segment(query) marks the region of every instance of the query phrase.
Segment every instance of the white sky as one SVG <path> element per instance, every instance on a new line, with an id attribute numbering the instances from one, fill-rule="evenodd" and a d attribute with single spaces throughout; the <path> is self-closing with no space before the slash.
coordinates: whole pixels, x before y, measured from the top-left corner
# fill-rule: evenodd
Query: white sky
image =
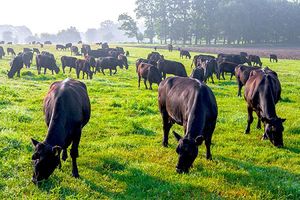
<path id="1" fill-rule="evenodd" d="M 135 17 L 134 11 L 135 5 L 135 0 L 5 0 L 1 0 L 0 21 L 0 25 L 9 24 L 16 26 L 23 25 L 27 26 L 33 33 L 40 33 L 45 32 L 52 33 L 56 33 L 60 30 L 65 29 L 71 26 L 75 26 L 80 31 L 85 31 L 89 28 L 97 28 L 100 26 L 100 22 L 107 20 L 117 21 L 118 15 L 125 12 L 129 14 L 133 17 Z"/>

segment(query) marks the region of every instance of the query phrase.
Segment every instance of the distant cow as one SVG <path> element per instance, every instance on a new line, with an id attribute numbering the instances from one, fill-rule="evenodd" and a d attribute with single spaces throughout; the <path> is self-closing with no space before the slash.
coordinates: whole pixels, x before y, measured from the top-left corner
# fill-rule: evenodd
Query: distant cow
<path id="1" fill-rule="evenodd" d="M 59 44 L 56 45 L 56 50 L 65 50 L 67 48 L 63 45 Z"/>
<path id="2" fill-rule="evenodd" d="M 241 90 L 242 88 L 246 83 L 249 78 L 249 76 L 251 72 L 251 71 L 260 69 L 259 67 L 255 67 L 242 65 L 238 65 L 235 69 L 235 75 L 237 80 L 238 86 L 238 96 L 241 96 Z"/>
<path id="3" fill-rule="evenodd" d="M 79 42 L 78 40 L 78 44 L 82 44 L 82 43 L 81 39 Z"/>
<path id="4" fill-rule="evenodd" d="M 185 55 L 186 60 L 187 58 L 191 59 L 191 55 L 190 55 L 189 51 L 185 50 L 181 50 L 180 53 L 180 58 L 183 58 Z"/>
<path id="5" fill-rule="evenodd" d="M 147 90 L 148 88 L 146 82 L 148 79 L 150 86 L 150 90 L 152 90 L 152 83 L 156 83 L 159 85 L 162 79 L 161 73 L 160 73 L 156 67 L 150 64 L 146 63 L 140 63 L 137 70 L 138 76 L 138 86 L 140 89 L 140 82 L 142 77 L 144 80 L 144 84 Z"/>
<path id="6" fill-rule="evenodd" d="M 30 68 L 31 62 L 32 64 L 33 57 L 33 53 L 31 52 L 26 52 L 22 53 L 22 58 L 23 62 L 26 67 L 26 68 Z"/>
<path id="7" fill-rule="evenodd" d="M 4 55 L 5 57 L 5 53 L 4 50 L 2 46 L 0 46 L 0 58 L 1 60 Z"/>
<path id="8" fill-rule="evenodd" d="M 217 76 L 220 81 L 221 74 L 224 81 L 225 80 L 224 73 L 227 72 L 231 73 L 230 81 L 231 79 L 232 81 L 232 77 L 233 77 L 235 73 L 235 69 L 238 65 L 238 64 L 230 62 L 223 62 L 219 64 L 218 67 L 218 72 Z"/>
<path id="9" fill-rule="evenodd" d="M 195 67 L 197 68 L 194 68 L 190 76 L 190 78 L 194 78 L 200 81 L 201 82 L 205 81 L 204 80 L 204 69 L 202 67 L 198 68 L 200 67 Z"/>
<path id="10" fill-rule="evenodd" d="M 7 55 L 11 55 L 15 56 L 16 54 L 13 48 L 8 47 L 7 50 Z"/>
<path id="11" fill-rule="evenodd" d="M 48 127 L 48 132 L 46 138 L 43 142 L 39 142 L 33 139 L 31 139 L 34 149 L 34 154 L 31 156 L 34 164 L 34 171 L 32 180 L 35 184 L 49 177 L 57 167 L 61 167 L 60 155 L 62 150 L 62 159 L 64 162 L 67 158 L 67 148 L 72 144 L 70 155 L 72 159 L 72 173 L 73 177 L 78 178 L 79 176 L 76 159 L 79 155 L 78 152 L 78 148 L 83 127 L 87 124 L 90 118 L 91 108 L 86 86 L 84 83 L 70 79 L 65 79 L 67 80 L 54 82 L 50 87 L 49 91 L 44 100 L 44 108 L 45 120 Z"/>
<path id="12" fill-rule="evenodd" d="M 169 52 L 172 52 L 173 50 L 173 45 L 172 44 L 168 44 L 168 48 Z"/>
<path id="13" fill-rule="evenodd" d="M 58 74 L 60 70 L 59 69 L 54 58 L 53 57 L 48 55 L 39 54 L 37 55 L 36 56 L 36 62 L 38 73 L 39 75 L 41 72 L 41 68 L 44 68 L 44 74 L 46 74 L 46 70 L 49 69 L 50 71 L 51 69 L 52 75 L 54 70 L 56 74 Z"/>
<path id="14" fill-rule="evenodd" d="M 240 56 L 248 57 L 246 56 L 248 56 L 247 52 L 240 52 Z"/>
<path id="15" fill-rule="evenodd" d="M 0 41 L 0 44 L 5 44 L 5 41 Z"/>
<path id="16" fill-rule="evenodd" d="M 117 72 L 117 66 L 119 66 L 122 70 L 123 68 L 123 61 L 121 60 L 119 60 L 113 57 L 103 57 L 105 58 L 100 58 L 96 61 L 97 65 L 96 63 L 97 72 L 98 71 L 102 70 L 100 71 L 104 74 L 102 75 L 105 75 L 104 71 L 105 69 L 109 69 L 110 71 L 110 75 L 112 75 L 112 70 L 116 71 L 113 73 L 116 74 Z"/>
<path id="17" fill-rule="evenodd" d="M 272 61 L 277 63 L 278 61 L 277 55 L 273 54 L 270 54 L 270 62 L 272 62 Z"/>
<path id="18" fill-rule="evenodd" d="M 33 53 L 40 54 L 40 52 L 38 48 L 33 48 Z"/>
<path id="19" fill-rule="evenodd" d="M 44 44 L 47 45 L 51 45 L 53 43 L 50 41 L 45 41 Z"/>
<path id="20" fill-rule="evenodd" d="M 210 148 L 212 135 L 216 124 L 218 111 L 215 96 L 209 87 L 197 80 L 189 78 L 179 77 L 170 77 L 160 83 L 158 94 L 158 100 L 160 112 L 162 117 L 164 134 L 163 139 L 163 146 L 168 146 L 168 137 L 170 129 L 174 123 L 183 126 L 185 136 L 183 138 L 178 134 L 173 131 L 174 134 L 179 143 L 176 149 L 176 151 L 180 157 L 176 166 L 176 171 L 179 173 L 188 173 L 189 169 L 192 165 L 198 154 L 198 148 L 205 140 L 206 150 L 206 159 L 212 159 Z"/>
<path id="21" fill-rule="evenodd" d="M 257 128 L 260 129 L 261 127 L 261 122 L 263 122 L 265 127 L 265 131 L 263 137 L 265 139 L 269 138 L 273 145 L 277 147 L 283 147 L 283 138 L 282 133 L 284 129 L 283 126 L 284 119 L 279 118 L 276 113 L 276 103 L 279 101 L 281 93 L 281 85 L 278 79 L 277 74 L 270 69 L 266 68 L 261 70 L 255 70 L 251 72 L 248 80 L 246 83 L 244 96 L 247 103 L 248 113 L 248 123 L 246 128 L 245 133 L 250 133 L 250 126 L 253 121 L 253 117 L 252 114 L 254 110 L 257 114 L 258 118 Z"/>
<path id="22" fill-rule="evenodd" d="M 34 50 L 30 48 L 25 48 L 27 47 L 23 48 L 23 52 L 32 52 Z"/>
<path id="23" fill-rule="evenodd" d="M 156 62 L 160 59 L 162 58 L 162 54 L 161 56 L 158 52 L 153 52 L 149 54 L 148 54 L 147 58 L 148 60 L 152 60 L 152 61 Z"/>
<path id="24" fill-rule="evenodd" d="M 243 64 L 247 63 L 250 67 L 251 66 L 251 62 L 250 61 L 247 57 L 235 54 L 221 54 L 223 53 L 219 54 L 218 55 L 217 59 L 218 63 L 226 62 L 230 62 L 235 63 L 238 65 L 239 64 Z"/>
<path id="25" fill-rule="evenodd" d="M 8 73 L 8 77 L 10 78 L 14 78 L 12 77 L 16 74 L 14 73 L 17 73 L 17 76 L 20 77 L 20 72 L 23 67 L 23 64 L 22 55 L 18 55 L 16 56 L 12 59 L 10 63 L 10 67 L 11 67 L 9 72 Z"/>
<path id="26" fill-rule="evenodd" d="M 73 57 L 66 56 L 62 56 L 61 59 L 63 73 L 65 73 L 65 69 L 66 67 L 70 67 L 69 73 L 70 73 L 72 68 L 76 69 L 76 62 L 77 58 Z"/>
<path id="27" fill-rule="evenodd" d="M 78 79 L 81 71 L 82 71 L 83 77 L 82 75 L 82 79 L 84 79 L 86 73 L 87 80 L 88 78 L 92 79 L 93 77 L 93 72 L 91 71 L 90 64 L 87 60 L 81 59 L 77 59 L 75 63 L 76 63 L 76 74 Z"/>
<path id="28" fill-rule="evenodd" d="M 102 49 L 106 49 L 110 47 L 109 46 L 108 43 L 104 42 L 106 43 L 102 43 L 101 47 L 102 45 Z"/>
<path id="29" fill-rule="evenodd" d="M 164 79 L 166 78 L 166 74 L 172 74 L 177 76 L 186 77 L 187 77 L 187 74 L 185 68 L 183 64 L 175 61 L 166 60 L 162 58 L 158 61 L 157 66 Z"/>
<path id="30" fill-rule="evenodd" d="M 96 50 L 90 50 L 88 53 L 88 55 L 94 57 L 94 58 L 107 57 L 111 57 L 109 53 L 110 52 L 105 49 L 98 49 Z"/>
<path id="31" fill-rule="evenodd" d="M 66 49 L 70 49 L 72 47 L 72 43 L 67 43 L 65 46 Z"/>
<path id="32" fill-rule="evenodd" d="M 79 50 L 77 46 L 72 46 L 71 49 L 71 55 L 75 54 L 73 55 L 79 55 Z"/>
<path id="33" fill-rule="evenodd" d="M 259 65 L 261 68 L 262 64 L 260 57 L 256 55 L 249 55 L 248 58 L 251 63 L 253 63 L 253 65 Z"/>

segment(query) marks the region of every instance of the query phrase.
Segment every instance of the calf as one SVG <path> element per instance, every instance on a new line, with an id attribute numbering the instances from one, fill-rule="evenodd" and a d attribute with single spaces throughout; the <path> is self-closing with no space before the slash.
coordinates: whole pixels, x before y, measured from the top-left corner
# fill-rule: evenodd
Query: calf
<path id="1" fill-rule="evenodd" d="M 11 67 L 9 72 L 8 70 L 8 78 L 14 78 L 12 77 L 16 74 L 14 73 L 17 73 L 17 76 L 20 77 L 20 71 L 23 67 L 23 65 L 22 54 L 16 56 L 11 60 L 10 65 Z"/>
<path id="2" fill-rule="evenodd" d="M 270 54 L 270 62 L 272 62 L 272 61 L 277 63 L 278 61 L 277 55 L 273 54 Z"/>
<path id="3" fill-rule="evenodd" d="M 181 50 L 180 53 L 180 58 L 183 58 L 185 55 L 186 60 L 187 58 L 191 59 L 191 55 L 190 55 L 189 51 L 185 50 Z"/>
<path id="4" fill-rule="evenodd" d="M 246 134 L 250 133 L 250 126 L 253 121 L 253 116 L 252 114 L 254 110 L 258 117 L 257 129 L 261 129 L 261 120 L 264 124 L 265 129 L 263 137 L 265 139 L 269 138 L 273 145 L 277 147 L 283 147 L 283 140 L 282 133 L 284 129 L 283 126 L 284 119 L 279 118 L 276 113 L 276 103 L 279 101 L 281 93 L 281 85 L 279 81 L 276 73 L 266 67 L 265 69 L 259 70 L 255 70 L 251 71 L 248 81 L 246 83 L 244 96 L 247 103 L 248 115 L 248 122 L 247 127 L 245 131 Z"/>
<path id="5" fill-rule="evenodd" d="M 105 75 L 104 71 L 105 69 L 109 69 L 110 71 L 110 75 L 112 75 L 112 70 L 116 71 L 113 73 L 116 74 L 117 72 L 117 66 L 119 66 L 122 70 L 123 68 L 123 61 L 112 57 L 103 57 L 105 58 L 101 58 L 96 61 L 96 70 L 99 71 L 100 71 L 100 69 L 104 76 Z"/>
<path id="6" fill-rule="evenodd" d="M 36 56 L 36 62 L 38 73 L 39 75 L 41 72 L 41 68 L 44 68 L 44 74 L 46 74 L 46 70 L 48 69 L 52 71 L 52 76 L 54 70 L 56 74 L 58 74 L 60 70 L 59 69 L 54 58 L 53 57 L 48 55 L 39 54 L 37 55 Z"/>
<path id="7" fill-rule="evenodd" d="M 48 93 L 44 100 L 44 108 L 45 120 L 48 127 L 48 132 L 44 142 L 38 142 L 37 140 L 31 139 L 34 147 L 34 154 L 31 156 L 34 164 L 34 171 L 32 181 L 36 184 L 41 181 L 48 178 L 54 171 L 57 167 L 61 168 L 60 155 L 62 150 L 62 159 L 64 162 L 67 158 L 67 148 L 72 144 L 70 155 L 72 159 L 72 176 L 79 179 L 79 175 L 77 166 L 78 148 L 83 127 L 87 124 L 90 118 L 91 108 L 86 86 L 84 83 L 70 79 L 65 79 L 67 80 L 55 82 L 51 85 Z"/>
<path id="8" fill-rule="evenodd" d="M 255 67 L 242 65 L 238 65 L 235 69 L 235 75 L 237 80 L 238 86 L 238 96 L 242 97 L 241 96 L 241 90 L 242 88 L 246 83 L 249 78 L 249 76 L 251 72 L 251 71 L 255 70 L 260 69 L 259 67 Z"/>
<path id="9" fill-rule="evenodd" d="M 75 63 L 76 63 L 76 73 L 78 80 L 79 78 L 80 72 L 81 70 L 83 74 L 82 79 L 84 79 L 86 73 L 87 80 L 88 78 L 92 79 L 93 75 L 93 73 L 90 68 L 90 63 L 86 60 L 81 59 L 77 59 Z"/>
<path id="10" fill-rule="evenodd" d="M 235 73 L 235 69 L 238 65 L 238 64 L 230 62 L 228 62 L 224 61 L 226 62 L 221 62 L 218 67 L 218 72 L 217 76 L 220 81 L 220 76 L 222 75 L 223 80 L 225 80 L 224 73 L 224 72 L 228 72 L 232 74 L 231 75 L 230 80 L 232 80 L 232 76 L 233 77 Z"/>
<path id="11" fill-rule="evenodd" d="M 249 55 L 249 57 L 248 58 L 251 63 L 253 63 L 253 65 L 259 65 L 261 68 L 262 64 L 260 57 L 256 55 Z"/>
<path id="12" fill-rule="evenodd" d="M 166 60 L 162 58 L 157 62 L 157 66 L 159 70 L 162 74 L 164 79 L 166 79 L 166 74 L 172 74 L 177 76 L 186 77 L 187 77 L 187 74 L 184 65 L 181 63 L 174 61 L 172 61 Z"/>
<path id="13" fill-rule="evenodd" d="M 61 59 L 63 73 L 65 73 L 65 67 L 70 67 L 69 73 L 70 73 L 72 68 L 76 69 L 76 62 L 77 58 L 73 57 L 66 56 L 62 56 Z"/>
<path id="14" fill-rule="evenodd" d="M 152 90 L 152 83 L 156 83 L 159 85 L 162 79 L 161 73 L 160 73 L 156 67 L 150 64 L 146 63 L 140 63 L 137 70 L 138 76 L 138 86 L 140 89 L 140 84 L 141 78 L 143 78 L 146 89 L 148 89 L 146 82 L 148 79 L 150 86 L 150 90 Z"/>
<path id="15" fill-rule="evenodd" d="M 7 55 L 10 55 L 8 54 L 15 56 L 16 54 L 13 48 L 8 47 L 7 50 Z"/>
<path id="16" fill-rule="evenodd" d="M 179 142 L 176 151 L 179 155 L 179 159 L 176 168 L 177 172 L 180 173 L 184 172 L 187 173 L 192 165 L 198 154 L 198 147 L 204 140 L 206 147 L 206 159 L 212 159 L 210 148 L 212 135 L 214 131 L 218 113 L 216 100 L 214 95 L 210 88 L 197 80 L 183 77 L 169 77 L 160 83 L 159 87 L 158 96 L 159 107 L 162 118 L 164 135 L 163 140 L 163 146 L 168 146 L 168 137 L 170 129 L 174 123 L 176 123 L 184 127 L 184 136 L 183 138 L 178 134 L 174 132 L 175 137 Z"/>

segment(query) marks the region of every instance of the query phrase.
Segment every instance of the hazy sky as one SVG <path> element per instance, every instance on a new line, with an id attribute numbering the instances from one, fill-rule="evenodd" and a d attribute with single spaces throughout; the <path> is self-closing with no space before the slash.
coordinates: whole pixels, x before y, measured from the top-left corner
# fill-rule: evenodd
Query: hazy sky
<path id="1" fill-rule="evenodd" d="M 126 12 L 135 18 L 135 16 L 133 11 L 135 7 L 135 0 L 6 0 L 1 2 L 0 21 L 0 25 L 8 24 L 15 25 L 26 25 L 34 33 L 40 33 L 44 32 L 55 33 L 59 30 L 64 29 L 71 26 L 75 26 L 80 31 L 85 31 L 89 28 L 97 28 L 100 26 L 100 22 L 109 19 L 113 21 L 117 21 L 118 15 L 122 13 Z"/>

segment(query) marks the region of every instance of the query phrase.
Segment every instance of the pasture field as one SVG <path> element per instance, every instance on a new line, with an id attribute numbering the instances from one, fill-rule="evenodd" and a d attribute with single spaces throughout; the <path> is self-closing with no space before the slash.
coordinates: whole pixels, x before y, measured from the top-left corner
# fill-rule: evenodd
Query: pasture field
<path id="1" fill-rule="evenodd" d="M 52 82 L 70 77 L 75 78 L 75 70 L 63 76 L 62 71 L 57 75 L 52 76 L 49 71 L 44 75 L 37 75 L 35 65 L 30 69 L 22 69 L 20 78 L 8 79 L 6 74 L 9 67 L 10 56 L 6 56 L 0 62 L 0 199 L 160 199 L 300 199 L 300 64 L 300 60 L 281 60 L 277 63 L 269 63 L 268 59 L 262 59 L 263 63 L 278 73 L 282 86 L 282 99 L 277 105 L 277 113 L 281 118 L 286 118 L 284 136 L 284 148 L 277 149 L 268 141 L 260 141 L 263 131 L 255 129 L 257 118 L 255 114 L 250 135 L 243 134 L 247 121 L 246 103 L 244 99 L 237 97 L 237 87 L 235 79 L 230 81 L 228 75 L 225 81 L 218 81 L 214 84 L 208 83 L 217 98 L 219 115 L 212 141 L 212 161 L 205 160 L 205 146 L 201 146 L 198 156 L 189 174 L 176 174 L 175 167 L 178 158 L 175 150 L 177 142 L 170 133 L 169 148 L 162 147 L 162 122 L 157 103 L 157 84 L 153 91 L 145 90 L 143 83 L 140 89 L 137 88 L 137 76 L 135 72 L 135 59 L 146 56 L 152 49 L 125 47 L 130 51 L 129 70 L 120 70 L 113 76 L 98 74 L 91 80 L 84 80 L 88 88 L 92 109 L 90 122 L 83 130 L 79 150 L 78 166 L 80 178 L 76 179 L 71 176 L 71 160 L 70 156 L 60 169 L 56 169 L 49 179 L 36 186 L 31 181 L 33 171 L 31 160 L 33 149 L 30 141 L 31 137 L 41 141 L 45 138 L 47 131 L 42 110 L 42 102 Z M 159 50 L 168 59 L 184 62 L 189 75 L 191 60 L 180 59 L 178 50 L 170 53 L 165 50 Z M 60 55 L 70 55 L 69 51 L 55 51 L 54 46 L 45 46 L 44 49 L 54 53 L 60 67 Z M 171 129 L 183 134 L 183 128 L 176 125 Z M 20 52 L 24 45 L 13 46 L 16 52 Z"/>

